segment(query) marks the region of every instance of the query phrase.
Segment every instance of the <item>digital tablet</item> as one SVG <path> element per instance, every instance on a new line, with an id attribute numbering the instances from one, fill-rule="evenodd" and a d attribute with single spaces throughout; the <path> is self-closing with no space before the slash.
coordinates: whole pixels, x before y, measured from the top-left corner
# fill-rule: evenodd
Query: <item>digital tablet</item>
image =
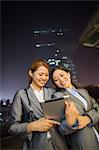
<path id="1" fill-rule="evenodd" d="M 45 118 L 55 120 L 60 122 L 64 119 L 65 115 L 64 117 L 65 107 L 65 103 L 64 103 L 66 99 L 67 98 L 57 98 L 59 99 L 55 98 L 57 99 L 52 100 L 54 99 L 46 101 L 41 103 L 41 106 L 43 110 L 44 116 Z"/>

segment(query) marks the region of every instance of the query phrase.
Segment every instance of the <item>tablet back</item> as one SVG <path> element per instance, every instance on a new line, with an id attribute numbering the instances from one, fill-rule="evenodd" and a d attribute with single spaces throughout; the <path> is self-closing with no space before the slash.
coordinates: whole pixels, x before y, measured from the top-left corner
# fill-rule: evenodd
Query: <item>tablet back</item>
<path id="1" fill-rule="evenodd" d="M 61 99 L 51 100 L 41 103 L 42 110 L 43 108 L 44 117 L 48 119 L 52 119 L 60 122 L 64 119 L 64 113 L 65 107 L 64 100 L 66 99 L 63 98 L 59 98 Z"/>

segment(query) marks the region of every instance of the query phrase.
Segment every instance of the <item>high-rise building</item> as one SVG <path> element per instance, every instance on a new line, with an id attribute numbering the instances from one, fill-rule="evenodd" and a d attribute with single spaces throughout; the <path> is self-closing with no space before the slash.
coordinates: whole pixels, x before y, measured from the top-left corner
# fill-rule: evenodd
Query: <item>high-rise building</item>
<path id="1" fill-rule="evenodd" d="M 54 29 L 48 28 L 50 29 L 40 30 L 33 30 L 33 46 L 36 48 L 34 49 L 40 51 L 44 56 L 45 54 L 45 60 L 49 63 L 51 67 L 60 65 L 60 64 L 69 69 L 72 73 L 73 81 L 77 83 L 78 81 L 77 73 L 74 62 L 73 61 L 73 55 L 76 49 L 77 42 L 76 41 L 76 34 L 73 32 L 67 29 Z M 46 49 L 46 52 L 43 50 Z"/>

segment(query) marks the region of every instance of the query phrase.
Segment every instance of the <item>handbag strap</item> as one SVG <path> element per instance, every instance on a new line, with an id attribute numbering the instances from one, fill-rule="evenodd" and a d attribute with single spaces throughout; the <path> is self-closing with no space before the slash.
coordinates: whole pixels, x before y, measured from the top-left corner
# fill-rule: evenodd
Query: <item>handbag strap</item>
<path id="1" fill-rule="evenodd" d="M 29 113 L 29 119 L 31 123 L 34 119 L 33 109 L 31 109 Z M 30 101 L 27 90 L 25 89 L 24 88 L 25 93 L 26 93 L 29 104 L 30 107 L 31 105 Z"/>
<path id="2" fill-rule="evenodd" d="M 30 101 L 27 90 L 25 89 L 24 88 L 25 93 L 26 93 L 29 104 L 29 107 L 31 105 Z"/>

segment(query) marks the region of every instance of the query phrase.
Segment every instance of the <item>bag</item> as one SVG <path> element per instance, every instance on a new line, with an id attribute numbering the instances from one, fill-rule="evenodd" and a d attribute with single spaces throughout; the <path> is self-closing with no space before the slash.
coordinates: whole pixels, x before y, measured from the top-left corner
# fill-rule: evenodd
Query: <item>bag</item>
<path id="1" fill-rule="evenodd" d="M 23 111 L 22 120 L 21 118 L 22 122 L 33 122 L 34 121 L 34 117 L 33 110 L 31 107 L 31 105 L 28 94 L 26 89 L 24 89 L 24 90 L 26 94 L 27 99 L 29 103 L 29 106 L 27 106 L 27 105 L 23 100 L 22 103 Z"/>

